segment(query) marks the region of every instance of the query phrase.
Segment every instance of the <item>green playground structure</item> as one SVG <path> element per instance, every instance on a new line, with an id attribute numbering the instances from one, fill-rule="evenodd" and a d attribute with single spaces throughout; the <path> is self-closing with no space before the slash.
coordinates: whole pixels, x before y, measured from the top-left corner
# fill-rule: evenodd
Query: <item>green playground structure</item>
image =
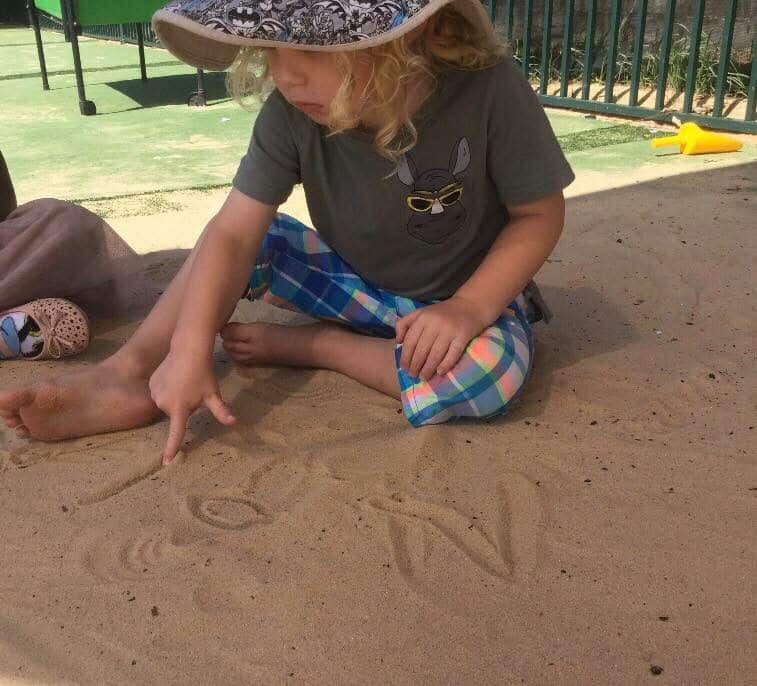
<path id="1" fill-rule="evenodd" d="M 165 0 L 27 0 L 26 4 L 30 22 L 35 34 L 44 91 L 49 89 L 48 77 L 38 13 L 42 13 L 61 22 L 66 38 L 71 42 L 80 113 L 87 116 L 96 114 L 96 104 L 86 97 L 78 38 L 82 31 L 82 27 L 107 24 L 135 24 L 137 31 L 139 59 L 142 81 L 147 80 L 144 46 L 144 32 L 142 24 L 150 21 L 154 12 L 165 4 Z M 188 104 L 195 106 L 205 106 L 207 101 L 203 70 L 197 70 L 198 90 L 189 98 Z"/>

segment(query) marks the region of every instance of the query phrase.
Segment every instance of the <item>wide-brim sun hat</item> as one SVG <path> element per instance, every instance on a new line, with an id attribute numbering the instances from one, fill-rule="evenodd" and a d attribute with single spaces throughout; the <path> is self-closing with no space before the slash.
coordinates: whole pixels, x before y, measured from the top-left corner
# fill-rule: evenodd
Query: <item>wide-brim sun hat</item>
<path id="1" fill-rule="evenodd" d="M 493 34 L 493 28 L 484 5 L 478 0 L 174 0 L 153 15 L 153 28 L 162 45 L 181 60 L 195 67 L 210 70 L 224 70 L 233 63 L 240 49 L 246 47 L 286 47 L 307 50 L 334 51 L 359 49 L 377 46 L 398 38 L 417 27 L 446 5 L 453 4 L 460 13 L 485 32 Z"/>

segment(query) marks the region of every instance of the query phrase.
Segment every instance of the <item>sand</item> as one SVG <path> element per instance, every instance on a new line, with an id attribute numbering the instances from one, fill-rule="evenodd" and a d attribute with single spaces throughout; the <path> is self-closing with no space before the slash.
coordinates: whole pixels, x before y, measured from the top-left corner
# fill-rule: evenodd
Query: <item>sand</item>
<path id="1" fill-rule="evenodd" d="M 755 165 L 713 168 L 660 180 L 643 168 L 613 189 L 599 190 L 600 178 L 583 177 L 571 192 L 565 236 L 538 278 L 556 319 L 537 329 L 537 359 L 532 381 L 520 404 L 505 418 L 412 430 L 400 414 L 399 403 L 330 372 L 264 368 L 236 371 L 219 350 L 216 360 L 223 393 L 240 419 L 238 426 L 224 429 L 203 413 L 196 416 L 178 462 L 163 469 L 159 456 L 167 425 L 54 444 L 25 442 L 4 431 L 0 452 L 0 684 L 419 684 L 749 684 L 757 674 L 755 594 L 757 473 L 755 459 Z M 182 257 L 166 236 L 216 206 L 205 196 L 203 207 L 169 215 L 113 220 L 119 230 L 154 251 L 145 290 L 166 282 Z M 93 347 L 83 358 L 63 363 L 3 363 L 0 376 L 3 387 L 91 364 L 113 351 L 137 323 L 125 320 L 98 323 Z M 259 304 L 242 304 L 236 317 L 291 319 Z"/>

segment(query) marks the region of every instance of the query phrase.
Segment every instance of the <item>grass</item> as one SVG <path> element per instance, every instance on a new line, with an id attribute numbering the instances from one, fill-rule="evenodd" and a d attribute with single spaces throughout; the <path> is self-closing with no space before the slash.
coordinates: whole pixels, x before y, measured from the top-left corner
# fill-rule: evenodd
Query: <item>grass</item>
<path id="1" fill-rule="evenodd" d="M 567 156 L 571 153 L 598 148 L 619 145 L 625 143 L 650 139 L 654 136 L 647 128 L 626 124 L 615 125 L 598 129 L 581 131 L 557 137 L 563 151 Z"/>

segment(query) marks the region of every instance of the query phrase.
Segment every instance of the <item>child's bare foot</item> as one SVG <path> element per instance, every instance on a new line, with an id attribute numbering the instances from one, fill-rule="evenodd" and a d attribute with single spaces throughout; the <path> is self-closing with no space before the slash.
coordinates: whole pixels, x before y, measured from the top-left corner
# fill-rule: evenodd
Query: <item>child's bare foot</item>
<path id="1" fill-rule="evenodd" d="M 328 369 L 339 372 L 395 398 L 400 396 L 395 363 L 395 340 L 362 335 L 337 324 L 321 322 L 312 324 L 290 326 L 264 323 L 244 324 L 231 322 L 221 332 L 224 348 L 236 364 L 249 366 L 260 365 L 284 365 Z"/>
<path id="2" fill-rule="evenodd" d="M 0 393 L 0 415 L 8 427 L 14 429 L 18 435 L 43 440 L 58 440 L 145 426 L 161 414 L 151 399 L 147 379 L 135 372 L 109 360 L 92 368 L 26 387 Z"/>
<path id="3" fill-rule="evenodd" d="M 292 339 L 297 339 L 304 344 L 301 335 L 306 329 L 314 334 L 313 325 L 301 327 L 279 325 L 266 323 L 258 323 L 246 324 L 235 322 L 231 322 L 224 327 L 220 333 L 225 350 L 235 363 L 244 366 L 287 364 L 291 364 L 289 356 L 284 353 L 288 347 L 285 342 L 291 343 Z"/>

